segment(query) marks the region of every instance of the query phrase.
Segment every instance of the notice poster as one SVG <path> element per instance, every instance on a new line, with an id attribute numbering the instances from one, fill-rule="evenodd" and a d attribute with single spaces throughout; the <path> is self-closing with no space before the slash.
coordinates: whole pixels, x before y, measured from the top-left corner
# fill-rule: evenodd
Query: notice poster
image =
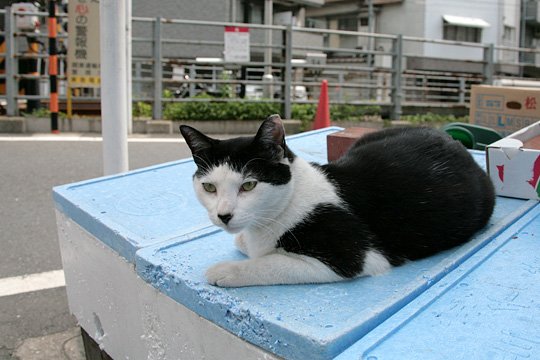
<path id="1" fill-rule="evenodd" d="M 99 10 L 99 0 L 70 0 L 68 7 L 68 63 L 67 68 L 69 79 L 70 87 L 80 87 L 91 88 L 100 86 L 100 33 Z"/>
<path id="2" fill-rule="evenodd" d="M 224 56 L 225 62 L 250 62 L 250 42 L 249 29 L 245 27 L 241 27 L 225 26 L 224 45 L 225 43 Z"/>

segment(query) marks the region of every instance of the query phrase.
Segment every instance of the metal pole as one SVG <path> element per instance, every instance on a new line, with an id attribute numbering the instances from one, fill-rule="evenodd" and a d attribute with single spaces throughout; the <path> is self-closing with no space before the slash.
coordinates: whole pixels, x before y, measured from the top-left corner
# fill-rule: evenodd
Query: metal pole
<path id="1" fill-rule="evenodd" d="M 58 124 L 58 82 L 57 78 L 58 72 L 57 43 L 57 29 L 56 6 L 56 0 L 49 0 L 48 36 L 49 42 L 49 70 L 50 92 L 50 103 L 51 133 L 59 133 Z"/>
<path id="2" fill-rule="evenodd" d="M 5 53 L 5 71 L 6 97 L 7 107 L 6 112 L 8 116 L 14 116 L 18 114 L 17 104 L 15 96 L 17 91 L 16 89 L 15 72 L 15 56 L 14 31 L 13 26 L 14 20 L 11 7 L 5 7 L 5 42 L 6 46 Z"/>
<path id="3" fill-rule="evenodd" d="M 273 98 L 273 86 L 272 63 L 272 30 L 268 28 L 265 32 L 265 40 L 264 59 L 265 65 L 263 78 L 264 86 L 263 91 L 264 97 L 269 98 Z M 273 0 L 265 0 L 264 13 L 264 24 L 268 26 L 273 25 Z"/>
<path id="4" fill-rule="evenodd" d="M 391 100 L 393 104 L 391 115 L 391 120 L 398 120 L 401 118 L 402 110 L 401 102 L 402 100 L 402 87 L 401 80 L 402 74 L 403 46 L 403 37 L 400 33 L 393 41 L 392 69 L 392 78 L 393 76 L 392 87 Z"/>
<path id="5" fill-rule="evenodd" d="M 126 57 L 127 63 L 126 70 L 127 102 L 127 130 L 128 134 L 132 134 L 133 130 L 132 102 L 132 38 L 132 0 L 126 0 L 126 26 L 125 30 L 126 42 Z"/>
<path id="6" fill-rule="evenodd" d="M 527 10 L 527 6 L 528 0 L 520 0 L 520 19 L 521 17 L 520 26 L 519 47 L 525 48 L 526 36 L 526 24 Z M 520 70 L 520 77 L 523 77 L 524 67 L 523 63 L 525 62 L 525 53 L 518 51 L 518 60 L 520 64 L 519 66 Z"/>
<path id="7" fill-rule="evenodd" d="M 484 49 L 484 84 L 491 85 L 493 84 L 494 68 L 494 44 L 488 44 Z"/>
<path id="8" fill-rule="evenodd" d="M 368 0 L 368 33 L 372 34 L 374 31 L 374 13 L 373 0 Z M 373 54 L 372 55 L 373 47 L 373 37 L 370 35 L 368 38 L 368 50 L 369 52 L 367 58 L 368 63 L 367 64 L 368 66 L 372 66 Z"/>
<path id="9" fill-rule="evenodd" d="M 266 47 L 264 53 L 264 62 L 267 64 L 271 64 L 272 60 L 272 30 L 268 28 L 265 32 L 265 41 Z M 264 13 L 264 24 L 268 26 L 273 25 L 273 0 L 265 0 Z M 265 74 L 272 74 L 272 65 L 265 65 Z"/>
<path id="10" fill-rule="evenodd" d="M 284 34 L 285 44 L 285 57 L 284 80 L 283 92 L 284 108 L 283 115 L 285 119 L 291 119 L 291 96 L 292 74 L 292 24 L 288 24 Z"/>
<path id="11" fill-rule="evenodd" d="M 104 174 L 108 175 L 128 171 L 127 123 L 127 95 L 126 66 L 127 68 L 125 31 L 126 25 L 126 0 L 100 0 L 100 24 L 101 90 L 103 153 Z"/>
<path id="12" fill-rule="evenodd" d="M 162 64 L 162 45 L 161 41 L 162 29 L 162 18 L 160 17 L 155 18 L 154 29 L 153 52 L 154 67 L 153 71 L 154 75 L 154 98 L 153 115 L 153 119 L 162 119 L 162 86 L 163 88 L 162 81 L 163 73 Z"/>
<path id="13" fill-rule="evenodd" d="M 465 102 L 466 83 L 465 78 L 461 77 L 459 79 L 459 104 L 464 104 Z"/>

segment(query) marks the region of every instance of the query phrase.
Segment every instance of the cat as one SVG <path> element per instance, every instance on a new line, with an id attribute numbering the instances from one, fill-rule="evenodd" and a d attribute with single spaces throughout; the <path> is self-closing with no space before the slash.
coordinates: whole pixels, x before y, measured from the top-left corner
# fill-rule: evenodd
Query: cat
<path id="1" fill-rule="evenodd" d="M 180 130 L 192 153 L 197 169 L 193 177 L 195 193 L 214 224 L 235 236 L 236 247 L 250 259 L 220 263 L 209 268 L 205 275 L 210 284 L 223 287 L 333 282 L 364 276 L 380 275 L 407 261 L 423 258 L 464 243 L 488 223 L 494 208 L 495 196 L 490 179 L 461 144 L 438 130 L 427 128 L 392 128 L 368 134 L 359 139 L 343 157 L 326 165 L 309 163 L 294 154 L 286 145 L 284 128 L 279 115 L 272 115 L 263 122 L 255 136 L 218 140 L 208 137 L 192 127 L 181 125 Z"/>

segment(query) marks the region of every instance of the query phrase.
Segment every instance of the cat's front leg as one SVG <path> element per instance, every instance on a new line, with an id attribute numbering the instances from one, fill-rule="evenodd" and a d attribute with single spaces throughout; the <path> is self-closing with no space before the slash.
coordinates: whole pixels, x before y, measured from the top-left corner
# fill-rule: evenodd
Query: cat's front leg
<path id="1" fill-rule="evenodd" d="M 241 261 L 227 262 L 220 263 L 209 268 L 206 274 L 207 279 L 210 284 L 223 287 L 237 287 L 257 285 L 316 283 L 332 282 L 344 280 L 327 266 L 315 258 L 281 251 L 251 259 Z"/>
<path id="2" fill-rule="evenodd" d="M 235 245 L 238 250 L 244 254 L 244 255 L 249 256 L 248 253 L 245 236 L 246 236 L 244 232 L 242 232 L 235 236 Z"/>

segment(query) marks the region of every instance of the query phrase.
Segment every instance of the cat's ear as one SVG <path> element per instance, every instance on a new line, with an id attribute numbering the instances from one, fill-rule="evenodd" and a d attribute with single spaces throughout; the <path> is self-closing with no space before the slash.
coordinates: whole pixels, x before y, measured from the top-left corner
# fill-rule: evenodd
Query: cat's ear
<path id="1" fill-rule="evenodd" d="M 216 140 L 208 137 L 197 130 L 189 126 L 185 125 L 180 125 L 180 131 L 186 142 L 193 154 L 195 154 L 208 149 L 212 147 L 213 144 Z"/>
<path id="2" fill-rule="evenodd" d="M 278 159 L 282 159 L 284 156 L 286 148 L 285 139 L 285 130 L 281 119 L 278 113 L 270 116 L 263 122 L 258 131 L 255 137 L 255 141 L 259 142 L 266 148 L 272 151 L 272 155 Z"/>

